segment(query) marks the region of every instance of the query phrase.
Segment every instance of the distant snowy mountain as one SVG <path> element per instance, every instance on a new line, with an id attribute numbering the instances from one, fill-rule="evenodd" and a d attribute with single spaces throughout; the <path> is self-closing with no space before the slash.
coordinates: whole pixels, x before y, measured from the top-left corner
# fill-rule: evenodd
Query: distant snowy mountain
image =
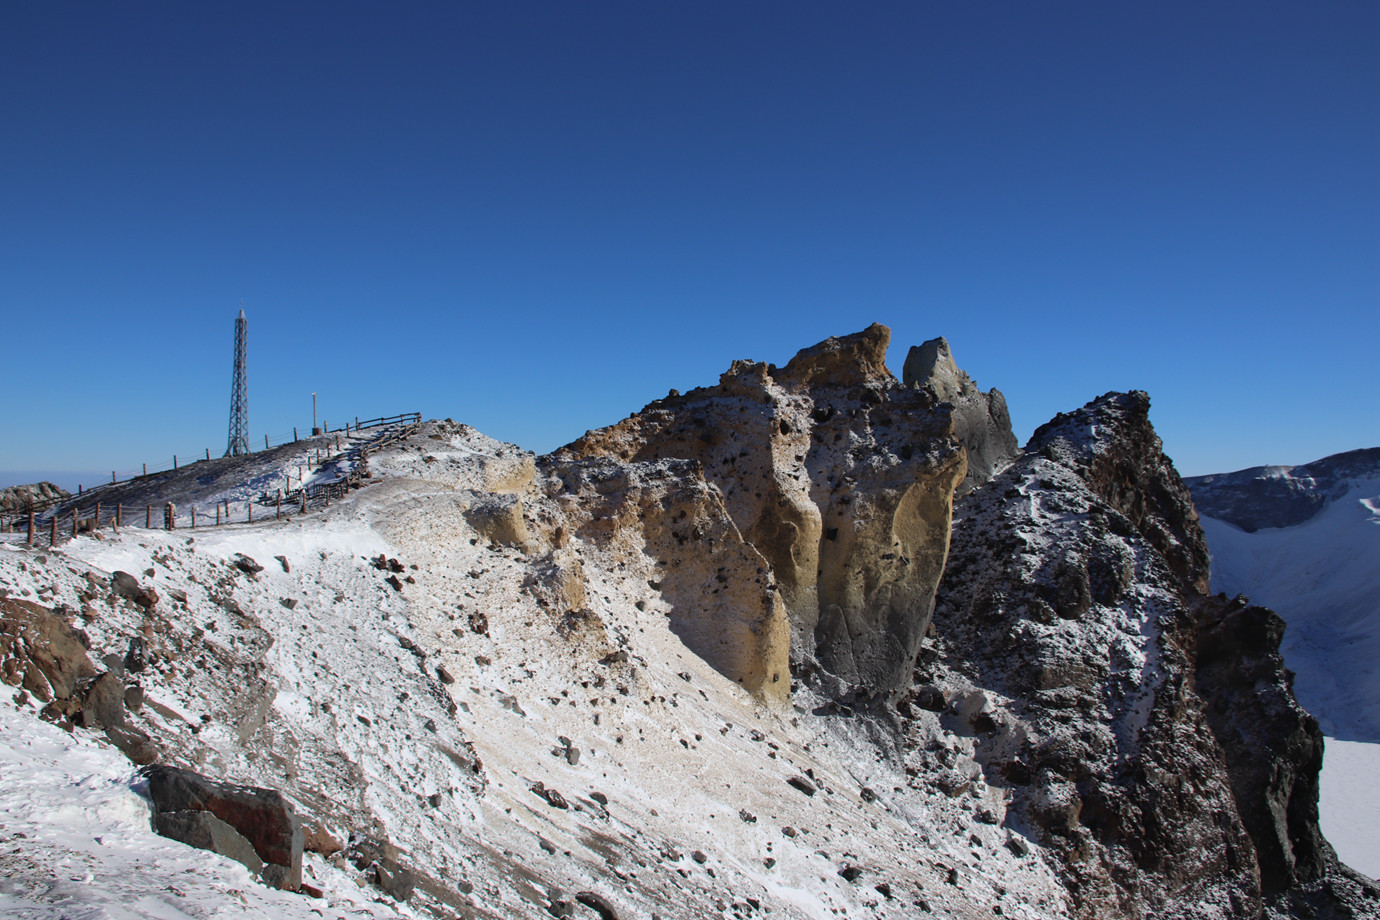
<path id="1" fill-rule="evenodd" d="M 1286 665 L 1296 672 L 1295 695 L 1317 719 L 1328 738 L 1322 781 L 1322 818 L 1324 830 L 1345 862 L 1373 876 L 1380 876 L 1380 801 L 1375 797 L 1373 778 L 1380 769 L 1380 541 L 1380 448 L 1351 451 L 1297 467 L 1273 466 L 1187 479 L 1212 553 L 1212 589 L 1234 595 L 1240 592 L 1277 611 L 1288 625 L 1282 644 Z"/>
<path id="2" fill-rule="evenodd" d="M 1380 448 L 1348 452 L 1298 467 L 1260 467 L 1233 473 L 1186 479 L 1201 517 L 1212 555 L 1212 589 L 1230 594 L 1242 593 L 1280 613 L 1290 626 L 1282 644 L 1287 663 L 1297 673 L 1296 694 L 1331 737 L 1380 743 L 1380 564 Z"/>

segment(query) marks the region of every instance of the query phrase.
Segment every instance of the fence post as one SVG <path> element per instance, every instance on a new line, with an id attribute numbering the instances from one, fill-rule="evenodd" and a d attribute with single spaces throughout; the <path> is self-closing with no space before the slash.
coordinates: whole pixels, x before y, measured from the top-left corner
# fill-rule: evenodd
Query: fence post
<path id="1" fill-rule="evenodd" d="M 56 546 L 57 536 L 57 516 L 55 512 L 50 522 L 50 546 Z"/>
<path id="2" fill-rule="evenodd" d="M 28 513 L 28 523 L 27 544 L 32 546 L 34 542 L 35 513 L 31 508 Z"/>
<path id="3" fill-rule="evenodd" d="M 151 505 L 146 505 L 146 529 L 151 529 Z"/>
<path id="4" fill-rule="evenodd" d="M 269 450 L 269 438 L 267 434 L 265 434 L 265 450 Z"/>
<path id="5" fill-rule="evenodd" d="M 115 528 L 117 529 L 122 526 L 122 503 L 117 503 L 115 518 Z"/>
<path id="6" fill-rule="evenodd" d="M 303 486 L 300 491 L 301 503 L 301 513 L 305 514 L 307 507 L 307 495 L 305 486 Z"/>
<path id="7" fill-rule="evenodd" d="M 116 471 L 112 471 L 112 484 L 115 484 L 117 481 Z"/>
<path id="8" fill-rule="evenodd" d="M 190 510 L 190 522 L 191 529 L 196 529 L 196 507 L 194 503 Z"/>
<path id="9" fill-rule="evenodd" d="M 209 448 L 205 448 L 205 458 L 208 462 L 210 458 L 209 453 Z"/>
<path id="10" fill-rule="evenodd" d="M 142 467 L 144 476 L 147 476 L 147 464 L 143 462 Z"/>
<path id="11" fill-rule="evenodd" d="M 253 521 L 252 512 L 253 503 L 252 500 L 247 503 L 247 522 L 252 524 Z"/>
<path id="12" fill-rule="evenodd" d="M 177 468 L 177 457 L 175 454 L 173 457 L 173 469 L 176 470 Z"/>
<path id="13" fill-rule="evenodd" d="M 176 511 L 174 503 L 168 502 L 165 506 L 165 530 L 171 530 L 175 529 L 175 519 Z"/>
<path id="14" fill-rule="evenodd" d="M 277 493 L 275 515 L 275 519 L 281 519 L 282 490 L 278 488 Z"/>
<path id="15" fill-rule="evenodd" d="M 217 503 L 216 508 L 216 526 L 221 526 L 221 507 L 219 503 Z"/>
<path id="16" fill-rule="evenodd" d="M 95 508 L 95 521 L 93 531 L 99 531 L 101 518 L 101 503 L 97 501 Z"/>
<path id="17" fill-rule="evenodd" d="M 298 439 L 298 434 L 296 426 L 294 426 L 293 431 L 293 439 L 294 443 L 298 442 L 299 438 Z"/>
<path id="18" fill-rule="evenodd" d="M 79 513 L 78 509 L 74 507 L 73 512 L 72 533 L 72 537 L 74 538 L 78 535 Z"/>

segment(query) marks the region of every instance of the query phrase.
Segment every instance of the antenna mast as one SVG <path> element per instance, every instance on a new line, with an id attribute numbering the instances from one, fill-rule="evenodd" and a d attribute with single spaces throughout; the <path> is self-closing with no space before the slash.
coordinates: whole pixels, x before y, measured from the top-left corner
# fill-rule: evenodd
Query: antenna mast
<path id="1" fill-rule="evenodd" d="M 236 456 L 248 454 L 248 407 L 247 384 L 247 322 L 242 305 L 235 326 L 234 369 L 229 425 L 228 447 L 225 456 Z"/>

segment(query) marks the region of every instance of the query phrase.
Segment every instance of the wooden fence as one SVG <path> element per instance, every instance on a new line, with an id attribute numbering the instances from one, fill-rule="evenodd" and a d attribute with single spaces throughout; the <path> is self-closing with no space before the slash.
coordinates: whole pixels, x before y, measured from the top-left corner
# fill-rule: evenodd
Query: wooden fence
<path id="1" fill-rule="evenodd" d="M 103 493 L 108 495 L 115 482 L 65 499 L 29 503 L 21 512 L 0 514 L 0 533 L 26 533 L 26 543 L 55 545 L 60 539 L 107 528 L 116 529 L 127 526 L 166 529 L 196 529 L 233 523 L 249 523 L 326 507 L 362 483 L 369 454 L 406 438 L 420 425 L 421 413 L 404 413 L 325 430 L 327 434 L 336 434 L 334 453 L 317 454 L 314 460 L 318 469 L 343 460 L 353 463 L 351 469 L 339 479 L 308 484 L 295 490 L 262 493 L 257 499 L 235 502 L 224 500 L 216 503 L 212 512 L 193 504 L 185 511 L 179 511 L 174 502 L 155 502 L 132 506 L 116 501 L 102 501 Z M 339 434 L 356 434 L 374 429 L 384 429 L 365 441 L 351 439 L 341 450 Z M 256 515 L 255 504 L 262 508 Z"/>

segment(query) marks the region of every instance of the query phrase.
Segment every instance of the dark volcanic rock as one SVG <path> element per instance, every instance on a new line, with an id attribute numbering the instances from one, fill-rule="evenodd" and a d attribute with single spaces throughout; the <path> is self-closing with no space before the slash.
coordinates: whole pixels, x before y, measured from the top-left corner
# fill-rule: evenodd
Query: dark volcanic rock
<path id="1" fill-rule="evenodd" d="M 1234 472 L 1193 477 L 1185 479 L 1200 513 L 1232 524 L 1249 533 L 1259 529 L 1294 526 L 1310 519 L 1329 502 L 1345 493 L 1351 481 L 1357 478 L 1380 475 L 1380 447 L 1344 452 L 1301 466 L 1262 466 Z"/>
<path id="2" fill-rule="evenodd" d="M 1007 822 L 1030 827 L 1059 860 L 1076 914 L 1087 917 L 1252 917 L 1340 871 L 1318 830 L 1316 801 L 1322 737 L 1294 700 L 1278 652 L 1279 622 L 1270 612 L 1206 596 L 1209 557 L 1192 502 L 1148 421 L 1148 396 L 1111 393 L 1038 429 L 1014 465 L 961 499 L 934 619 L 939 657 L 926 676 L 955 700 L 982 700 L 991 731 L 977 751 L 990 781 L 1009 784 L 1013 799 Z"/>
<path id="3" fill-rule="evenodd" d="M 1206 701 L 1206 714 L 1224 751 L 1234 794 L 1242 808 L 1242 818 L 1256 846 L 1263 890 L 1276 894 L 1293 884 L 1318 879 L 1335 863 L 1335 854 L 1323 838 L 1318 823 L 1319 775 L 1323 760 L 1323 737 L 1316 720 L 1299 706 L 1291 690 L 1292 675 L 1286 670 L 1279 649 L 1285 624 L 1273 611 L 1219 595 L 1202 603 L 1196 672 L 1198 694 Z"/>
<path id="4" fill-rule="evenodd" d="M 192 820 L 187 813 L 206 812 L 223 822 L 249 843 L 264 866 L 259 877 L 272 887 L 296 891 L 301 886 L 303 831 L 292 805 L 275 790 L 217 782 L 192 771 L 164 765 L 154 765 L 141 771 L 148 782 L 148 794 L 154 805 L 156 831 L 188 832 L 188 837 L 174 837 L 194 846 L 201 846 L 208 840 L 214 842 L 225 837 L 210 832 L 215 828 L 206 822 Z M 181 816 L 174 819 L 161 819 L 166 814 Z"/>

